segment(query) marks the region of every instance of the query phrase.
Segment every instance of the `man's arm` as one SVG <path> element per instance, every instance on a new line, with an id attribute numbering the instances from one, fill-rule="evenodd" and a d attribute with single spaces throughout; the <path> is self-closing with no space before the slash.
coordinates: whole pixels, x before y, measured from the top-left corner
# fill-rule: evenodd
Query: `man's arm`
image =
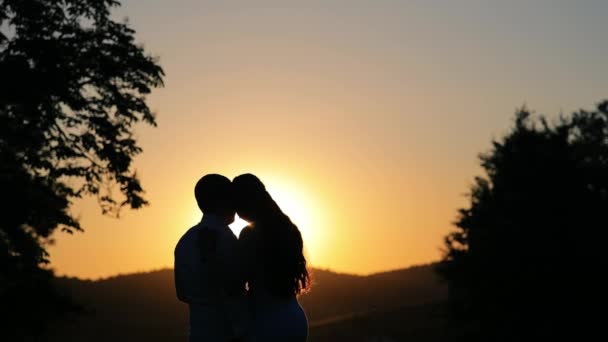
<path id="1" fill-rule="evenodd" d="M 217 302 L 221 297 L 216 291 L 220 284 L 215 284 L 218 280 L 214 279 L 212 269 L 216 267 L 217 259 L 214 255 L 214 236 L 208 236 L 208 231 L 204 230 L 187 236 L 177 246 L 174 253 L 174 275 L 177 298 L 181 301 L 190 304 L 208 305 Z M 205 273 L 206 279 L 201 279 L 203 269 L 207 269 L 211 274 Z M 193 241 L 195 246 L 190 245 Z M 191 242 L 192 238 L 196 239 Z"/>
<path id="2" fill-rule="evenodd" d="M 190 265 L 185 261 L 180 248 L 179 243 L 175 250 L 174 257 L 174 278 L 177 298 L 181 301 L 186 303 L 190 302 L 188 285 L 191 281 L 188 275 L 192 273 L 192 269 Z"/>
<path id="3" fill-rule="evenodd" d="M 201 289 L 197 289 L 194 287 L 201 286 L 200 281 L 196 277 L 200 276 L 197 272 L 195 265 L 193 264 L 195 256 L 191 254 L 197 251 L 188 249 L 188 239 L 191 237 L 189 236 L 183 238 L 175 249 L 174 256 L 174 278 L 177 298 L 181 301 L 190 304 L 206 304 L 207 301 L 197 297 L 195 294 L 200 292 Z"/>
<path id="4" fill-rule="evenodd" d="M 195 295 L 196 291 L 193 290 L 194 284 L 198 284 L 193 277 L 195 277 L 194 269 L 188 263 L 175 261 L 174 268 L 174 275 L 177 298 L 181 301 L 188 304 L 192 304 L 207 305 L 212 303 L 212 300 L 208 298 L 200 298 Z"/>

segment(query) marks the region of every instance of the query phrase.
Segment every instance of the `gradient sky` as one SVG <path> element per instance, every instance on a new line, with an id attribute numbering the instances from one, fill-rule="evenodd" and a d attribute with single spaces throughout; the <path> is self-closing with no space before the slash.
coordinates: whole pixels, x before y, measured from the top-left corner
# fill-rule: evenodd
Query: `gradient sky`
<path id="1" fill-rule="evenodd" d="M 59 274 L 91 278 L 172 266 L 174 245 L 183 232 L 200 219 L 193 195 L 193 184 L 205 173 L 221 173 L 231 178 L 243 172 L 257 173 L 302 230 L 311 264 L 338 271 L 364 274 L 438 260 L 443 237 L 450 229 L 458 208 L 467 204 L 464 196 L 479 170 L 476 156 L 510 128 L 515 108 L 525 104 L 539 113 L 568 113 L 581 107 L 590 109 L 608 95 L 607 1 L 562 1 L 558 0 L 514 1 L 271 1 L 129 0 L 115 13 L 118 18 L 128 16 L 140 42 L 159 59 L 166 72 L 166 87 L 153 93 L 148 102 L 158 114 L 158 128 L 139 127 L 136 133 L 145 152 L 134 161 L 152 206 L 139 211 L 125 211 L 120 221 L 102 216 L 94 200 L 82 200 L 73 207 L 87 231 L 83 234 L 56 234 L 56 244 L 50 249 L 53 266 Z"/>

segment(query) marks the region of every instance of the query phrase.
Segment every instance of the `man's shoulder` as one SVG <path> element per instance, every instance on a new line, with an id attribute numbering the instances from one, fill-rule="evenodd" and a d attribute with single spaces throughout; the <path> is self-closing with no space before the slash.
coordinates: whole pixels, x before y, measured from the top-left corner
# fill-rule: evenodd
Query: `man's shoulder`
<path id="1" fill-rule="evenodd" d="M 188 229 L 181 237 L 176 245 L 175 250 L 175 252 L 184 248 L 188 245 L 195 239 L 196 239 L 198 230 L 200 229 L 198 224 Z"/>

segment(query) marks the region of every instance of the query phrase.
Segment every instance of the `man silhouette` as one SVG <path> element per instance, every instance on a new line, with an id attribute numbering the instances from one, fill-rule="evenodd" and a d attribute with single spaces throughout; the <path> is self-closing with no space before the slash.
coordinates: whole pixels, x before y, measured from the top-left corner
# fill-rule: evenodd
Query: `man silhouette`
<path id="1" fill-rule="evenodd" d="M 210 341 L 228 341 L 237 339 L 243 335 L 243 316 L 245 312 L 236 304 L 244 291 L 244 284 L 238 275 L 237 245 L 239 241 L 227 225 L 234 221 L 235 212 L 232 195 L 232 185 L 229 179 L 217 174 L 210 174 L 200 178 L 195 187 L 195 197 L 203 215 L 201 222 L 188 230 L 179 240 L 174 253 L 175 260 L 174 269 L 176 292 L 179 300 L 188 304 L 190 321 L 189 342 Z"/>

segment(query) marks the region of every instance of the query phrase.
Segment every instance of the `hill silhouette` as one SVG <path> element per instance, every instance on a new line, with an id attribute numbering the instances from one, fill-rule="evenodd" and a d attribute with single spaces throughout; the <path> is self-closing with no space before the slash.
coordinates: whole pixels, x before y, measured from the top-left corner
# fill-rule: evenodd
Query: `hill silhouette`
<path id="1" fill-rule="evenodd" d="M 431 264 L 364 276 L 337 273 L 327 270 L 313 269 L 313 290 L 299 297 L 310 321 L 311 341 L 366 340 L 373 336 L 386 336 L 396 340 L 414 337 L 421 341 L 440 340 L 432 338 L 444 330 L 443 303 L 447 297 L 447 288 L 435 273 Z M 172 269 L 165 269 L 157 271 L 117 276 L 95 281 L 66 278 L 57 278 L 58 287 L 68 293 L 84 306 L 84 314 L 53 324 L 50 341 L 185 341 L 187 326 L 187 306 L 176 299 Z"/>

